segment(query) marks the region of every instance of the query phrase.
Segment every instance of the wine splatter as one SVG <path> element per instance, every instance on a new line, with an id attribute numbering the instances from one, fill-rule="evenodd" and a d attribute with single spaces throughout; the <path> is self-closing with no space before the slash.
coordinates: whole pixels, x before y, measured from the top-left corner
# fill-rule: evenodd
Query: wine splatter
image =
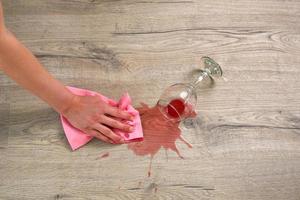
<path id="1" fill-rule="evenodd" d="M 109 152 L 104 152 L 106 153 L 101 153 L 99 157 L 98 156 L 97 160 L 100 159 L 106 158 L 110 155 Z"/>
<path id="2" fill-rule="evenodd" d="M 157 106 L 150 108 L 147 104 L 141 103 L 142 107 L 137 108 L 140 114 L 143 130 L 144 136 L 144 140 L 140 142 L 132 143 L 128 144 L 128 149 L 132 150 L 136 155 L 140 156 L 144 156 L 149 155 L 150 157 L 150 162 L 148 172 L 148 176 L 151 176 L 151 170 L 153 157 L 157 154 L 162 147 L 167 151 L 170 150 L 175 152 L 179 157 L 183 159 L 183 157 L 180 153 L 176 145 L 176 141 L 179 140 L 186 144 L 190 149 L 193 146 L 187 142 L 181 135 L 181 131 L 179 127 L 179 122 L 174 122 L 166 119 L 160 111 Z M 195 112 L 192 113 L 195 115 Z"/>

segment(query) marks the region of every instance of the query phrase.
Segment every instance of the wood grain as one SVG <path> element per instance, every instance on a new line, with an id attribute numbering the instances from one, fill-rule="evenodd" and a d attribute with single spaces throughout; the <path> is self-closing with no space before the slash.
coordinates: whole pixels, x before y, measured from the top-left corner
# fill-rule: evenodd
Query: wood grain
<path id="1" fill-rule="evenodd" d="M 6 25 L 39 59 L 51 74 L 66 84 L 98 91 L 115 99 L 126 90 L 131 94 L 135 107 L 141 102 L 154 105 L 164 88 L 178 82 L 187 82 L 196 74 L 200 56 L 209 55 L 221 64 L 227 81 L 217 80 L 213 87 L 201 87 L 198 91 L 198 119 L 185 122 L 188 128 L 183 128 L 183 136 L 194 145 L 192 150 L 183 144 L 177 143 L 185 159 L 181 160 L 170 151 L 167 158 L 163 149 L 153 159 L 153 170 L 151 178 L 146 177 L 150 158 L 136 156 L 124 146 L 113 146 L 94 140 L 78 151 L 71 152 L 60 124 L 58 115 L 44 103 L 19 87 L 0 72 L 0 199 L 121 199 L 195 199 L 238 200 L 245 199 L 300 200 L 300 194 L 300 30 L 300 2 L 296 0 L 227 1 L 189 0 L 182 1 L 86 0 L 33 0 L 29 1 L 3 0 Z M 101 154 L 107 152 L 111 153 L 107 158 L 98 159 Z"/>

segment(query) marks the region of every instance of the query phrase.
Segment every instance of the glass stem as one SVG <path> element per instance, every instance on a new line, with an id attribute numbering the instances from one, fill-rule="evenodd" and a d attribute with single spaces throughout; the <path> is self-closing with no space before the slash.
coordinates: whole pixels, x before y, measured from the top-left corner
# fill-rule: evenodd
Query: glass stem
<path id="1" fill-rule="evenodd" d="M 192 90 L 196 89 L 201 83 L 204 79 L 209 78 L 209 75 L 207 71 L 203 70 L 204 71 L 201 71 L 199 76 L 198 77 L 198 78 L 191 83 L 189 85 Z"/>

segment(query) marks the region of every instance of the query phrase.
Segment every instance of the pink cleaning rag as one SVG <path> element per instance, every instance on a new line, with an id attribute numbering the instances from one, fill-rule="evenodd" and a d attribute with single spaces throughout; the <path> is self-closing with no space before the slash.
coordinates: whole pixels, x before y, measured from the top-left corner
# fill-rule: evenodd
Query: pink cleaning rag
<path id="1" fill-rule="evenodd" d="M 130 133 L 126 133 L 118 129 L 113 129 L 114 132 L 122 137 L 126 141 L 124 142 L 129 142 L 142 141 L 143 139 L 142 125 L 141 124 L 139 113 L 137 110 L 132 107 L 131 102 L 130 96 L 126 92 L 121 98 L 118 103 L 118 107 L 123 110 L 125 110 L 130 113 L 134 114 L 134 119 L 132 122 L 128 121 L 122 121 L 134 126 L 134 131 Z M 60 115 L 61 121 L 64 131 L 72 150 L 76 150 L 90 141 L 93 137 L 72 126 L 64 116 Z M 98 96 L 106 102 L 110 104 L 115 104 L 114 101 L 98 93 L 91 91 L 83 89 L 72 87 L 67 87 L 72 93 L 81 96 Z"/>

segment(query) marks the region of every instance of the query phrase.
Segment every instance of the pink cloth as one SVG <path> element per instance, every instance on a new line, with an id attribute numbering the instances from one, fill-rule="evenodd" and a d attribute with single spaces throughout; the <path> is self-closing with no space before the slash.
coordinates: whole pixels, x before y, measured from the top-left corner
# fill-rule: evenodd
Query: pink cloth
<path id="1" fill-rule="evenodd" d="M 125 133 L 118 129 L 113 129 L 114 132 L 122 137 L 125 141 L 126 142 L 130 142 L 141 141 L 143 140 L 143 136 L 142 127 L 140 119 L 139 112 L 132 107 L 131 102 L 130 96 L 126 93 L 122 96 L 119 102 L 117 103 L 110 99 L 98 93 L 91 91 L 83 89 L 81 89 L 73 87 L 67 87 L 71 92 L 77 95 L 82 96 L 97 96 L 101 97 L 104 101 L 112 105 L 114 104 L 118 104 L 118 107 L 130 113 L 135 114 L 134 120 L 132 122 L 128 121 L 124 121 L 123 123 L 127 123 L 133 125 L 134 125 L 134 131 L 130 133 Z M 93 137 L 72 126 L 64 116 L 60 115 L 61 121 L 65 134 L 72 149 L 73 150 L 75 150 L 79 148 L 89 142 Z"/>

